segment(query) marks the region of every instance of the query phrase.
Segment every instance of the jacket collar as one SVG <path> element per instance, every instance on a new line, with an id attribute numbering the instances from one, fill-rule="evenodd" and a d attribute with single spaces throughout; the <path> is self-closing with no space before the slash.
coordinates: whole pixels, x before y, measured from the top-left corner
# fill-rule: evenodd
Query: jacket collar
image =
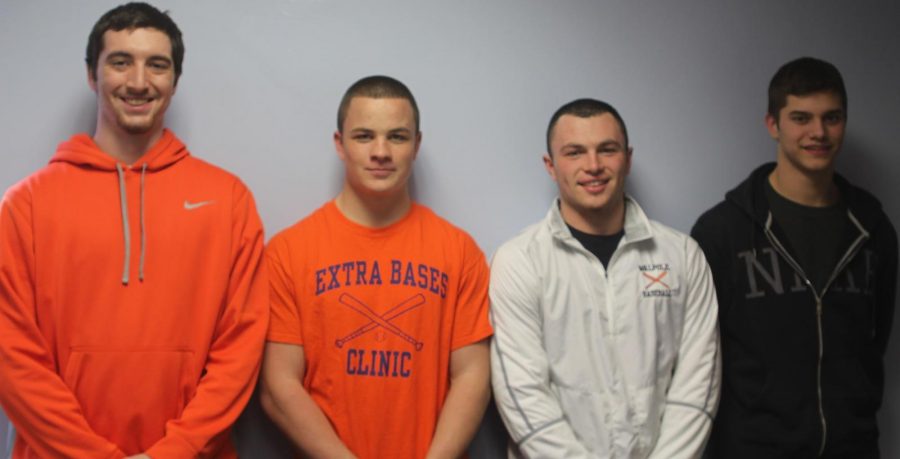
<path id="1" fill-rule="evenodd" d="M 653 232 L 648 218 L 642 209 L 634 199 L 627 195 L 625 197 L 625 215 L 623 243 L 631 243 L 653 238 Z M 559 208 L 560 205 L 558 197 L 551 206 L 546 217 L 552 236 L 560 240 L 577 243 L 562 216 Z"/>

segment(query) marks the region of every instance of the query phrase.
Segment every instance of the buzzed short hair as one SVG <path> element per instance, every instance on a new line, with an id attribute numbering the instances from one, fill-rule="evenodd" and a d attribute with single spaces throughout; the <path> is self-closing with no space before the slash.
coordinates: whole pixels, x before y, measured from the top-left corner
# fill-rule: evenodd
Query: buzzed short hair
<path id="1" fill-rule="evenodd" d="M 588 118 L 608 113 L 616 120 L 623 134 L 625 142 L 624 148 L 627 152 L 629 142 L 627 130 L 624 121 L 616 109 L 611 105 L 605 102 L 594 99 L 586 98 L 582 98 L 570 102 L 562 106 L 555 112 L 551 118 L 548 126 L 546 135 L 547 153 L 552 156 L 551 139 L 554 129 L 559 119 L 564 115 L 572 115 L 581 118 Z"/>
<path id="2" fill-rule="evenodd" d="M 413 112 L 416 132 L 419 133 L 420 119 L 419 111 L 414 96 L 407 86 L 395 78 L 380 75 L 366 77 L 359 80 L 349 87 L 345 93 L 340 103 L 337 115 L 337 128 L 339 132 L 342 132 L 344 122 L 346 118 L 350 103 L 354 97 L 365 97 L 378 99 L 387 98 L 398 98 L 407 100 L 411 105 Z"/>
<path id="3" fill-rule="evenodd" d="M 781 66 L 771 79 L 768 90 L 768 114 L 777 121 L 780 110 L 786 106 L 788 95 L 803 96 L 821 92 L 833 92 L 839 95 L 846 117 L 847 107 L 847 96 L 843 79 L 838 69 L 832 64 L 820 59 L 809 57 L 800 57 Z"/>

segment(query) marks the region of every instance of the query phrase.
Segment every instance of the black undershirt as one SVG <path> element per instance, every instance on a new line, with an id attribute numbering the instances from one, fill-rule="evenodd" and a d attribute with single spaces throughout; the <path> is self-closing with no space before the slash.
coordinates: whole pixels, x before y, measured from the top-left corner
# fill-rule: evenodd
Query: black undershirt
<path id="1" fill-rule="evenodd" d="M 596 256 L 601 263 L 606 268 L 611 258 L 621 239 L 624 235 L 624 228 L 617 233 L 610 235 L 595 235 L 582 232 L 567 224 L 572 236 L 581 243 L 583 247 Z"/>
<path id="2" fill-rule="evenodd" d="M 767 179 L 765 188 L 766 196 L 774 219 L 787 237 L 790 247 L 790 253 L 800 265 L 818 292 L 821 292 L 846 248 L 844 242 L 848 228 L 847 207 L 841 199 L 834 205 L 823 207 L 809 207 L 789 200 L 777 193 Z"/>

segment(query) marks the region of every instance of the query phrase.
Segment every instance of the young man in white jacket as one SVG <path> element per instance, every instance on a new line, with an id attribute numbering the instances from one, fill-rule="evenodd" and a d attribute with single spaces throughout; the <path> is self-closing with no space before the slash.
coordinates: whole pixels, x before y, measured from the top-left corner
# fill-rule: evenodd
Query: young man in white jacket
<path id="1" fill-rule="evenodd" d="M 686 235 L 648 219 L 637 203 L 623 192 L 632 157 L 625 125 L 615 108 L 598 100 L 580 99 L 562 106 L 551 118 L 547 133 L 546 169 L 559 188 L 559 197 L 543 221 L 531 226 L 499 248 L 492 261 L 490 295 L 495 336 L 492 347 L 492 376 L 496 403 L 512 438 L 510 455 L 527 457 L 682 458 L 699 457 L 710 429 L 718 398 L 720 378 L 716 297 L 708 265 L 696 242 Z"/>

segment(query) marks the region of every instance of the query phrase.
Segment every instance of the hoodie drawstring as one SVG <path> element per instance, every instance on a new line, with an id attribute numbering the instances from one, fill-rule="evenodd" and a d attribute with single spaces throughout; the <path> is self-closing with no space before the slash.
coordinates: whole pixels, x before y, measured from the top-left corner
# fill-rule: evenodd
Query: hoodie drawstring
<path id="1" fill-rule="evenodd" d="M 122 279 L 122 283 L 128 286 L 129 278 L 130 252 L 130 232 L 127 205 L 126 187 L 124 173 L 123 169 L 119 163 L 116 163 L 116 168 L 118 173 L 120 197 L 122 217 L 122 224 L 123 228 L 125 249 L 124 254 L 124 265 Z"/>
<path id="2" fill-rule="evenodd" d="M 144 279 L 144 268 L 145 256 L 146 240 L 144 210 L 145 182 L 145 176 L 147 168 L 147 163 L 143 163 L 142 167 L 140 185 L 141 183 L 140 196 L 140 219 L 141 241 L 141 249 L 139 267 L 139 279 L 142 283 Z"/>
<path id="3" fill-rule="evenodd" d="M 131 245 L 129 221 L 127 205 L 127 200 L 126 185 L 124 171 L 121 164 L 117 163 L 116 167 L 118 175 L 124 240 L 124 264 L 122 278 L 123 285 L 128 285 L 129 281 L 130 253 Z M 140 253 L 139 276 L 140 281 L 144 281 L 144 268 L 146 241 L 144 210 L 144 200 L 145 176 L 148 164 L 144 163 L 141 170 L 140 209 L 141 253 Z"/>

